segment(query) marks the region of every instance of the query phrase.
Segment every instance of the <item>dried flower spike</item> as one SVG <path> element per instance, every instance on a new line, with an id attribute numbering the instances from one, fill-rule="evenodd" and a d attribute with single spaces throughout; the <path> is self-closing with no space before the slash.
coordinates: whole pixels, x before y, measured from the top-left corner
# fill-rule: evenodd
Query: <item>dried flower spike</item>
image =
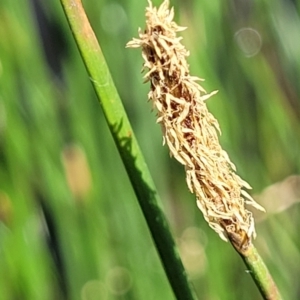
<path id="1" fill-rule="evenodd" d="M 144 76 L 146 82 L 150 81 L 151 89 L 148 96 L 157 110 L 157 122 L 162 125 L 164 141 L 168 146 L 171 154 L 185 167 L 187 184 L 190 191 L 196 195 L 198 206 L 210 226 L 226 241 L 228 237 L 240 245 L 246 246 L 250 244 L 251 237 L 255 235 L 254 220 L 250 211 L 245 208 L 245 204 L 251 205 L 260 210 L 265 210 L 257 204 L 243 188 L 252 188 L 235 173 L 235 167 L 224 150 L 220 146 L 217 132 L 220 132 L 218 122 L 206 107 L 205 101 L 217 92 L 208 93 L 196 82 L 202 79 L 190 75 L 186 57 L 190 54 L 180 42 L 181 37 L 176 37 L 176 32 L 185 30 L 173 21 L 174 13 L 173 8 L 169 11 L 169 1 L 165 0 L 157 10 L 149 0 L 149 5 L 146 9 L 146 28 L 144 32 L 139 29 L 139 39 L 135 38 L 126 45 L 133 48 L 142 47 L 143 69 L 148 71 Z"/>

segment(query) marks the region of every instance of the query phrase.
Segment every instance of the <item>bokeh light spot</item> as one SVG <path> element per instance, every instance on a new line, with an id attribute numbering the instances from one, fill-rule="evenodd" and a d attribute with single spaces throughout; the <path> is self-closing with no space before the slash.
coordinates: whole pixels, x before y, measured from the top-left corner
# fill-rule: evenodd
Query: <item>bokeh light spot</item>
<path id="1" fill-rule="evenodd" d="M 235 39 L 237 44 L 239 48 L 243 53 L 246 57 L 250 57 L 254 56 L 259 53 L 260 50 L 262 45 L 262 39 L 260 33 L 256 30 L 252 28 L 242 28 L 236 32 L 235 35 Z"/>
<path id="2" fill-rule="evenodd" d="M 127 17 L 126 13 L 121 5 L 117 3 L 107 3 L 103 8 L 101 12 L 101 23 L 103 30 L 107 32 L 109 34 L 116 35 L 120 33 L 127 23 Z"/>
<path id="3" fill-rule="evenodd" d="M 130 273 L 127 269 L 123 267 L 118 266 L 109 270 L 109 271 L 106 277 L 106 283 L 108 288 L 110 292 L 116 295 L 123 295 L 125 294 L 131 289 L 132 285 L 132 277 Z"/>
<path id="4" fill-rule="evenodd" d="M 106 287 L 104 283 L 99 280 L 90 280 L 92 281 L 88 281 L 83 287 L 81 291 L 81 299 L 84 300 L 104 300 L 108 299 L 108 292 Z"/>

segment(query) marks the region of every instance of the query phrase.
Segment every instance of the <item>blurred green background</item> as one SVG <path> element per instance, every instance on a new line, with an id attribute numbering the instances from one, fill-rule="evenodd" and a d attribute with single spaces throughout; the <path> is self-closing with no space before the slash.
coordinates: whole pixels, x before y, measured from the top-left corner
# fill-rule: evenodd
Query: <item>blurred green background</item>
<path id="1" fill-rule="evenodd" d="M 134 299 L 153 300 L 174 298 L 129 181 L 106 124 L 101 110 L 68 26 L 59 1 L 26 0 L 22 1 L 1 0 L 0 5 L 0 300 L 76 299 L 87 300 Z M 181 26 L 187 26 L 183 42 L 191 53 L 189 60 L 192 75 L 207 78 L 203 85 L 207 91 L 219 90 L 218 94 L 207 102 L 211 112 L 218 118 L 222 131 L 221 142 L 235 164 L 240 175 L 253 186 L 251 193 L 269 210 L 265 215 L 257 215 L 257 237 L 255 244 L 267 264 L 285 299 L 299 299 L 300 240 L 299 236 L 300 164 L 300 0 L 248 1 L 173 0 L 170 5 L 175 6 L 176 20 Z M 145 27 L 144 12 L 147 2 L 134 0 L 84 0 L 84 5 L 99 41 L 163 202 L 164 208 L 190 279 L 200 299 L 212 300 L 261 299 L 259 294 L 242 261 L 228 243 L 224 243 L 206 224 L 186 186 L 184 169 L 169 156 L 167 148 L 162 146 L 162 134 L 147 99 L 148 85 L 144 84 L 140 73 L 142 62 L 140 50 L 125 49 L 125 44 L 133 37 L 137 37 L 137 29 Z"/>

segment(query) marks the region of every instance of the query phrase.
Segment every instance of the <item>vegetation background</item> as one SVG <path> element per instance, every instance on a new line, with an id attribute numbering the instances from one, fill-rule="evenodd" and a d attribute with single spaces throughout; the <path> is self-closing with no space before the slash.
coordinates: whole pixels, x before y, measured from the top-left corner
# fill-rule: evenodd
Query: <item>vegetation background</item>
<path id="1" fill-rule="evenodd" d="M 33 300 L 64 299 L 101 300 L 120 299 L 139 300 L 174 299 L 131 186 L 106 124 L 100 107 L 68 26 L 59 1 L 26 0 L 18 1 L 2 0 L 0 4 L 0 298 L 4 300 L 27 299 Z M 252 194 L 268 209 L 267 214 L 257 216 L 257 237 L 255 244 L 269 267 L 285 299 L 299 299 L 300 239 L 298 229 L 300 225 L 300 124 L 300 0 L 248 1 L 173 0 L 176 22 L 189 28 L 183 33 L 183 42 L 190 51 L 189 63 L 193 75 L 205 78 L 204 86 L 209 92 L 216 89 L 220 92 L 208 102 L 209 109 L 218 119 L 222 130 L 221 143 L 237 166 L 238 173 L 253 186 Z M 164 208 L 190 279 L 200 299 L 215 300 L 260 299 L 260 295 L 240 259 L 229 244 L 223 242 L 206 224 L 196 206 L 195 200 L 186 187 L 183 168 L 169 157 L 167 148 L 162 146 L 161 132 L 147 99 L 148 84 L 142 84 L 140 50 L 125 50 L 125 44 L 133 37 L 137 37 L 137 29 L 145 25 L 144 12 L 147 2 L 138 0 L 84 0 L 84 5 L 100 44 L 162 199 Z M 161 1 L 153 1 L 156 6 Z"/>

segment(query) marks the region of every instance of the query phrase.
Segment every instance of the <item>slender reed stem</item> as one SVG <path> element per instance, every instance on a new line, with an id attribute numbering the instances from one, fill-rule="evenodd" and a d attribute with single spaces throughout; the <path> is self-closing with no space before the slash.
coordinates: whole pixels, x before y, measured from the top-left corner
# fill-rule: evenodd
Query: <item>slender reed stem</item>
<path id="1" fill-rule="evenodd" d="M 141 208 L 151 233 L 170 283 L 176 298 L 187 300 L 195 298 L 187 280 L 183 266 L 178 254 L 174 241 L 170 233 L 167 222 L 159 204 L 160 200 L 158 196 L 152 179 L 145 162 L 131 127 L 105 61 L 103 54 L 85 13 L 84 9 L 80 0 L 60 0 L 78 47 L 103 110 L 108 124 L 134 189 Z"/>
<path id="2" fill-rule="evenodd" d="M 230 235 L 228 237 L 231 243 L 236 250 L 242 258 L 248 269 L 250 274 L 259 290 L 264 300 L 283 300 L 276 285 L 267 267 L 252 242 L 245 247 L 243 247 L 243 243 L 236 237 L 238 236 Z"/>

